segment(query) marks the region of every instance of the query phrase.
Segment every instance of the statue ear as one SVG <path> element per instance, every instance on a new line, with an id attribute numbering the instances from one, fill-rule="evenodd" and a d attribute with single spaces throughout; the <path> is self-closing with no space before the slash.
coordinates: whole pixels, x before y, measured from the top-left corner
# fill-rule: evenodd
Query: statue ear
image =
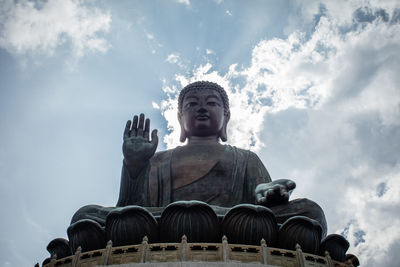
<path id="1" fill-rule="evenodd" d="M 180 135 L 180 142 L 182 142 L 182 143 L 186 141 L 187 135 L 186 137 L 186 133 L 184 129 L 183 124 L 181 120 L 181 115 L 182 114 L 178 113 L 178 119 L 180 126 L 181 130 Z"/>
<path id="2" fill-rule="evenodd" d="M 224 122 L 221 130 L 219 133 L 219 138 L 220 136 L 221 141 L 226 142 L 227 140 L 227 125 L 230 119 L 230 113 L 228 110 L 228 112 L 225 116 Z"/>

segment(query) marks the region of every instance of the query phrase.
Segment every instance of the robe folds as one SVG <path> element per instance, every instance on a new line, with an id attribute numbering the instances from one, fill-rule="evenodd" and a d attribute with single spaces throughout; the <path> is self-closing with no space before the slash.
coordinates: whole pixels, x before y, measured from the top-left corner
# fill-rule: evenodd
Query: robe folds
<path id="1" fill-rule="evenodd" d="M 258 184 L 272 182 L 268 172 L 261 161 L 255 153 L 224 144 L 223 154 L 207 173 L 194 181 L 175 187 L 172 175 L 172 162 L 174 154 L 177 148 L 156 153 L 135 179 L 130 176 L 124 161 L 122 170 L 120 192 L 117 207 L 123 207 L 131 205 L 136 205 L 144 207 L 158 218 L 167 205 L 180 200 L 196 200 L 208 203 L 219 216 L 224 216 L 231 207 L 242 203 L 256 204 L 255 189 Z M 308 199 L 303 198 L 290 201 L 269 208 L 273 211 L 279 225 L 294 216 L 304 216 L 315 220 L 322 225 L 322 237 L 326 237 L 327 225 L 323 210 L 318 204 Z M 71 224 L 82 219 L 91 219 L 104 226 L 108 214 L 115 207 L 103 207 L 96 205 L 87 205 L 78 210 L 71 219 Z"/>
<path id="2" fill-rule="evenodd" d="M 125 162 L 122 169 L 120 193 L 117 206 L 137 205 L 145 207 L 164 207 L 175 201 L 181 200 L 189 200 L 188 197 L 195 197 L 190 200 L 197 200 L 206 202 L 209 204 L 224 207 L 231 207 L 235 205 L 245 203 L 254 204 L 256 200 L 255 197 L 255 189 L 258 184 L 272 182 L 268 172 L 261 161 L 255 153 L 228 145 L 224 145 L 223 157 L 219 161 L 211 170 L 202 177 L 190 184 L 178 189 L 173 190 L 173 180 L 171 167 L 173 156 L 175 149 L 168 150 L 156 153 L 136 178 L 131 178 Z M 190 193 L 197 189 L 202 192 L 198 192 Z M 224 186 L 218 185 L 218 182 L 224 183 Z M 180 197 L 186 195 L 186 199 Z"/>

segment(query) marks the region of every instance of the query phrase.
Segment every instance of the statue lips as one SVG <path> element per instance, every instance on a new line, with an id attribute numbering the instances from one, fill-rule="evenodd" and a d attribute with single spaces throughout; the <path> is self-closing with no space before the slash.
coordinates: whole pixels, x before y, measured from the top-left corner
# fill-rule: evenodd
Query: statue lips
<path id="1" fill-rule="evenodd" d="M 204 121 L 209 120 L 209 116 L 208 115 L 200 114 L 202 115 L 197 115 L 195 118 L 200 121 Z"/>

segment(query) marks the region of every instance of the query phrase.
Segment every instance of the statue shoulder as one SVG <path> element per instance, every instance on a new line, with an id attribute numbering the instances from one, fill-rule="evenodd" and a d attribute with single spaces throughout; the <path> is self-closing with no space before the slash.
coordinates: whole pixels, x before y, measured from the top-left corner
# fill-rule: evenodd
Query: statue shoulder
<path id="1" fill-rule="evenodd" d="M 225 146 L 225 150 L 231 152 L 231 153 L 235 153 L 238 155 L 251 161 L 256 160 L 256 161 L 260 159 L 259 158 L 256 153 L 253 152 L 249 150 L 236 147 L 236 146 L 227 145 L 223 145 Z"/>
<path id="2" fill-rule="evenodd" d="M 250 150 L 238 148 L 234 146 L 225 145 L 225 149 L 234 153 L 235 162 L 238 166 L 242 166 L 242 170 L 246 170 L 246 176 L 247 176 L 255 180 L 257 184 L 261 183 L 270 182 L 271 180 L 270 176 L 267 170 L 258 155 Z"/>
<path id="3" fill-rule="evenodd" d="M 255 152 L 245 149 L 238 148 L 234 146 L 229 145 L 225 145 L 225 149 L 232 152 L 233 153 L 235 153 L 235 158 L 239 158 L 241 161 L 245 161 L 247 166 L 249 167 L 254 166 L 259 167 L 263 169 L 266 169 L 265 166 L 259 157 Z"/>

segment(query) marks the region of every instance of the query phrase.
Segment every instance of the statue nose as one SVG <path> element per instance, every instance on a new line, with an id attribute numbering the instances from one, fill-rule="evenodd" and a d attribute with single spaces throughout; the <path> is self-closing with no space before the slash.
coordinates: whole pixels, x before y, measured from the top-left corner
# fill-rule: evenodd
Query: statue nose
<path id="1" fill-rule="evenodd" d="M 207 112 L 207 108 L 206 110 L 202 105 L 198 110 L 199 113 L 206 113 Z"/>

